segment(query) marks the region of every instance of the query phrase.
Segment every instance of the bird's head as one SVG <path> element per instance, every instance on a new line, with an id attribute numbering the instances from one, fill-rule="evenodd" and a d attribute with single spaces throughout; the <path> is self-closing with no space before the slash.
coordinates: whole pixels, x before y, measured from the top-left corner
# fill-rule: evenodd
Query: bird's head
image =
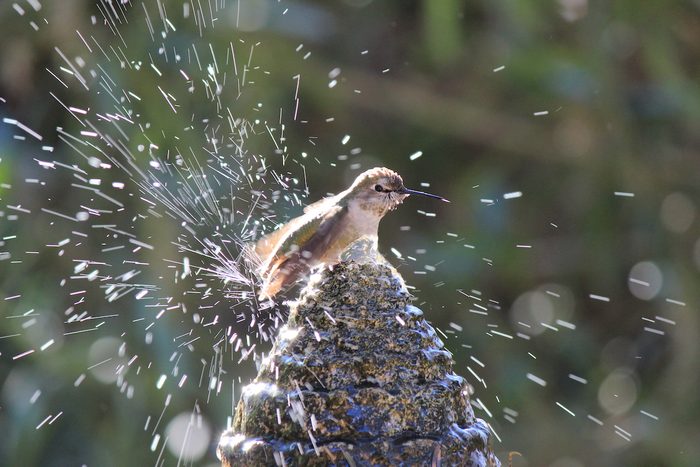
<path id="1" fill-rule="evenodd" d="M 447 200 L 439 196 L 406 188 L 400 175 L 392 170 L 382 167 L 376 167 L 360 174 L 354 181 L 349 190 L 351 198 L 357 201 L 362 209 L 369 211 L 377 215 L 382 216 L 391 210 L 395 209 L 408 195 L 413 194 L 426 196 L 442 200 L 448 202 Z"/>

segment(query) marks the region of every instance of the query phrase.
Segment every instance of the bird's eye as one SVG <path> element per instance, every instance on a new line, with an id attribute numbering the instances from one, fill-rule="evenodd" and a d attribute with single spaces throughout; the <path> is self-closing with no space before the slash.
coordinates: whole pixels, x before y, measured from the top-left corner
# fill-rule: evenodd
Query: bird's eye
<path id="1" fill-rule="evenodd" d="M 374 186 L 375 191 L 380 192 L 384 191 L 383 187 L 380 185 L 378 184 Z"/>

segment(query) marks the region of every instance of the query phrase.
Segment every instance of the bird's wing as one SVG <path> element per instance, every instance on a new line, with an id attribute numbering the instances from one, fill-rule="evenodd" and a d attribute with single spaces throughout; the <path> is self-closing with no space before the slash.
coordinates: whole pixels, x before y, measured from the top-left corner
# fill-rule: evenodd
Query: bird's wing
<path id="1" fill-rule="evenodd" d="M 337 201 L 340 195 L 323 198 L 307 206 L 303 210 L 304 214 L 291 220 L 269 234 L 264 236 L 255 243 L 254 252 L 261 261 L 264 261 L 277 247 L 289 232 L 293 231 L 298 227 L 308 222 L 313 222 L 323 218 L 327 213 L 328 209 L 332 207 Z"/>
<path id="2" fill-rule="evenodd" d="M 323 211 L 318 211 L 318 214 L 312 217 L 310 221 L 303 224 L 292 234 L 285 239 L 280 248 L 280 252 L 284 254 L 288 254 L 290 250 L 296 250 L 295 246 L 317 258 L 322 256 L 322 254 L 329 244 L 332 239 L 336 238 L 337 232 L 343 229 L 348 219 L 348 210 L 347 206 L 343 206 L 335 205 Z"/>
<path id="3" fill-rule="evenodd" d="M 338 228 L 346 221 L 347 207 L 333 206 L 324 211 L 317 210 L 315 215 L 308 214 L 298 218 L 300 222 L 295 225 L 296 228 L 288 233 L 281 241 L 275 253 L 275 258 L 270 258 L 270 265 L 274 264 L 279 258 L 284 259 L 290 256 L 294 252 L 302 249 L 316 257 L 320 252 L 324 245 L 327 246 L 332 237 L 330 234 L 331 229 Z M 266 268 L 268 273 L 272 270 L 272 267 Z"/>
<path id="4" fill-rule="evenodd" d="M 278 249 L 276 254 L 265 266 L 263 274 L 267 282 L 261 294 L 263 296 L 272 296 L 285 286 L 295 281 L 315 264 L 309 258 L 321 258 L 329 247 L 331 242 L 345 227 L 348 220 L 348 206 L 335 206 L 313 217 L 285 238 Z"/>
<path id="5" fill-rule="evenodd" d="M 303 215 L 293 219 L 267 235 L 264 236 L 255 243 L 254 250 L 255 253 L 261 261 L 264 261 L 274 250 L 287 234 L 299 225 L 304 222 L 305 215 L 304 217 Z"/>
<path id="6" fill-rule="evenodd" d="M 337 196 L 332 196 L 321 199 L 315 202 L 308 205 L 303 209 L 304 213 L 311 213 L 315 211 L 322 210 L 332 204 L 336 203 L 338 197 Z"/>

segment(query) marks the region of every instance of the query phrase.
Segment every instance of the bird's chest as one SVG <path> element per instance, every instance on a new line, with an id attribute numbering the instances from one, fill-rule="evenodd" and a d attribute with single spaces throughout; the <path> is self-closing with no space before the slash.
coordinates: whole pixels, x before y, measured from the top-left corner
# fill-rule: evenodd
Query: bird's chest
<path id="1" fill-rule="evenodd" d="M 359 204 L 350 204 L 348 211 L 348 225 L 353 232 L 354 236 L 351 241 L 366 235 L 377 235 L 379 222 L 384 213 L 385 212 L 378 207 Z"/>
<path id="2" fill-rule="evenodd" d="M 329 243 L 329 247 L 324 255 L 323 262 L 337 259 L 347 247 L 355 241 L 364 236 L 377 236 L 379 217 L 370 215 L 369 217 L 366 212 L 358 209 L 349 208 L 347 217 L 341 226 L 334 233 L 334 237 Z"/>

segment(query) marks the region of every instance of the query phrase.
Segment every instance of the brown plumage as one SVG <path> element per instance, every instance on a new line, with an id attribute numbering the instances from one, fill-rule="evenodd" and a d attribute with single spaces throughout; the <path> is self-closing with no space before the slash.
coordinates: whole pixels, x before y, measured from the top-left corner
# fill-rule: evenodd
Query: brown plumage
<path id="1" fill-rule="evenodd" d="M 389 211 L 394 209 L 410 194 L 419 194 L 448 201 L 441 197 L 404 188 L 402 177 L 388 168 L 374 168 L 360 174 L 348 189 L 332 197 L 325 198 L 306 207 L 303 215 L 291 220 L 257 242 L 251 249 L 260 264 L 258 270 L 263 282 L 260 292 L 261 298 L 272 298 L 281 290 L 294 283 L 316 266 L 322 264 L 332 264 L 338 261 L 342 252 L 354 241 L 364 236 L 377 236 L 379 221 Z"/>

